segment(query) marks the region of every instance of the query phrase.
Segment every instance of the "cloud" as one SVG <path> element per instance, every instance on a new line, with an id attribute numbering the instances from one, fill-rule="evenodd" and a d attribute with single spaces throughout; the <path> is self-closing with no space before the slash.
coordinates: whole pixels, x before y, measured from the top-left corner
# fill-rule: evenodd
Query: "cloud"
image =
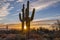
<path id="1" fill-rule="evenodd" d="M 34 7 L 36 10 L 41 10 L 50 6 L 51 6 L 60 1 L 60 0 L 37 0 L 36 2 L 32 2 L 30 6 L 30 9 L 31 11 Z"/>
<path id="2" fill-rule="evenodd" d="M 1 0 L 5 2 L 10 1 L 15 1 L 13 0 Z"/>
<path id="3" fill-rule="evenodd" d="M 0 16 L 0 20 L 4 19 L 5 18 L 1 18 Z"/>
<path id="4" fill-rule="evenodd" d="M 49 17 L 38 19 L 37 19 L 33 21 L 45 20 L 57 19 L 59 19 L 60 21 L 60 16 L 51 16 L 53 17 Z"/>
<path id="5" fill-rule="evenodd" d="M 13 0 L 5 0 L 8 1 L 15 1 Z"/>
<path id="6" fill-rule="evenodd" d="M 1 20 L 6 16 L 10 13 L 9 12 L 8 8 L 10 5 L 10 3 L 7 3 L 1 7 L 0 10 L 0 18 L 1 16 L 0 20 Z"/>
<path id="7" fill-rule="evenodd" d="M 41 19 L 41 20 L 45 20 L 54 19 L 60 19 L 60 16 L 57 16 L 53 17 L 49 17 Z"/>
<path id="8" fill-rule="evenodd" d="M 8 9 L 9 11 L 13 9 L 15 7 L 11 7 Z"/>
<path id="9" fill-rule="evenodd" d="M 17 0 L 17 2 L 23 2 L 25 0 Z"/>

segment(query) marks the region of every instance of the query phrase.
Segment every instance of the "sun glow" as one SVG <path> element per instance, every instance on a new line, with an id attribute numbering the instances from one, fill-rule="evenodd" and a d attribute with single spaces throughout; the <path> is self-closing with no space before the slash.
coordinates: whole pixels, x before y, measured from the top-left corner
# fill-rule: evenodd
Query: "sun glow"
<path id="1" fill-rule="evenodd" d="M 24 27 L 25 31 L 27 28 L 25 25 Z"/>

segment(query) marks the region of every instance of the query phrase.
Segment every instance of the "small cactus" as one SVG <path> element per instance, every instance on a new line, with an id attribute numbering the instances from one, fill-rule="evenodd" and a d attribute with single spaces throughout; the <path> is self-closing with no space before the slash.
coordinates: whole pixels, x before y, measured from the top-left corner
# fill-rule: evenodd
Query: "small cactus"
<path id="1" fill-rule="evenodd" d="M 57 19 L 57 24 L 59 28 L 60 31 L 60 21 L 58 20 Z"/>
<path id="2" fill-rule="evenodd" d="M 6 25 L 6 29 L 8 30 L 8 25 Z"/>

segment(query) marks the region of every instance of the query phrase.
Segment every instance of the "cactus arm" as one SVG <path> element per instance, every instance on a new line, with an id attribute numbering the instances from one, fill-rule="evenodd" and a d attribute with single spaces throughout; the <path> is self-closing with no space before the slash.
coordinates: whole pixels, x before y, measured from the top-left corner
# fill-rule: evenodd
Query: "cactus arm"
<path id="1" fill-rule="evenodd" d="M 19 20 L 22 22 L 23 21 L 21 15 L 21 13 L 19 13 Z"/>
<path id="2" fill-rule="evenodd" d="M 24 15 L 25 16 L 24 10 L 25 8 L 23 3 L 22 15 L 23 20 L 25 21 Z"/>
<path id="3" fill-rule="evenodd" d="M 30 19 L 31 22 L 33 20 L 35 12 L 35 9 L 34 8 Z"/>

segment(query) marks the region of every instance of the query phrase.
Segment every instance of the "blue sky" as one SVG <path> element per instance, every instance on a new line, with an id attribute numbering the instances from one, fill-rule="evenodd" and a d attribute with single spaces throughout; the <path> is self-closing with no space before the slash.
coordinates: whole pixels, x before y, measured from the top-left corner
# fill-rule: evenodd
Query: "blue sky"
<path id="1" fill-rule="evenodd" d="M 43 20 L 52 19 L 59 19 L 60 17 L 60 0 L 29 0 L 30 2 L 30 15 L 31 13 L 33 8 L 37 9 L 36 10 L 34 20 L 37 19 Z M 18 15 L 21 11 L 23 2 L 26 6 L 26 4 L 28 0 L 0 0 L 0 23 L 16 23 L 20 22 L 18 16 Z"/>

